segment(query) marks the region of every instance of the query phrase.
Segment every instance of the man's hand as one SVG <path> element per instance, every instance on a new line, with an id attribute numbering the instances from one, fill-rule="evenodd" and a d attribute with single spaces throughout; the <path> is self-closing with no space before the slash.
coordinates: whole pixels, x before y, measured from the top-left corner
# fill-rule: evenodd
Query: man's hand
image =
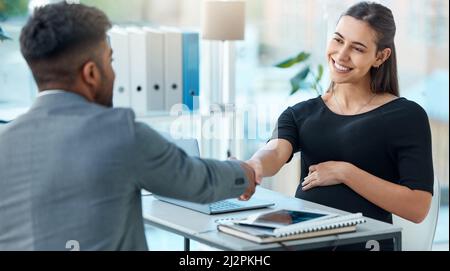
<path id="1" fill-rule="evenodd" d="M 241 200 L 245 200 L 245 201 L 250 199 L 254 193 L 257 185 L 255 178 L 255 172 L 253 168 L 245 162 L 241 161 L 238 161 L 246 176 L 249 182 L 248 186 L 246 190 L 239 198 Z"/>

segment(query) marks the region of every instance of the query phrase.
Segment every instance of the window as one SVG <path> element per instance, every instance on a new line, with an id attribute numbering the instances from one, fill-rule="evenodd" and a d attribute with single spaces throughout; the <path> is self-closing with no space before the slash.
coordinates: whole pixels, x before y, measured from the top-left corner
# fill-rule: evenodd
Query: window
<path id="1" fill-rule="evenodd" d="M 354 0 L 337 1 L 333 0 L 247 0 L 246 40 L 237 42 L 236 61 L 236 82 L 237 106 L 243 107 L 249 104 L 257 104 L 257 134 L 252 138 L 246 138 L 240 143 L 242 158 L 249 158 L 269 137 L 277 117 L 285 107 L 314 96 L 313 92 L 299 92 L 293 96 L 289 95 L 290 90 L 289 79 L 297 72 L 296 68 L 284 70 L 273 68 L 274 64 L 303 50 L 312 53 L 312 62 L 325 64 L 325 48 L 341 12 L 358 1 Z M 448 205 L 449 163 L 448 127 L 449 103 L 449 57 L 448 53 L 449 27 L 449 0 L 382 0 L 378 1 L 392 8 L 397 24 L 397 34 L 396 39 L 401 95 L 422 105 L 428 113 L 432 129 L 434 164 L 436 176 L 444 189 L 443 195 Z M 0 43 L 0 108 L 13 104 L 30 104 L 35 96 L 36 88 L 30 72 L 20 54 L 18 38 L 29 10 L 32 6 L 52 2 L 52 0 L 0 0 L 0 26 L 11 35 L 14 40 Z M 94 5 L 105 11 L 115 23 L 136 23 L 147 22 L 162 25 L 200 28 L 202 0 L 114 0 L 80 0 L 85 4 Z M 328 84 L 328 76 L 326 70 L 322 82 L 324 89 Z M 203 88 L 201 92 L 205 92 L 208 88 Z M 252 131 L 245 131 L 247 136 Z"/>
<path id="2" fill-rule="evenodd" d="M 36 90 L 35 83 L 23 57 L 21 56 L 19 48 L 19 39 L 20 31 L 25 22 L 28 11 L 28 0 L 0 0 L 0 25 L 3 29 L 13 39 L 0 43 L 0 107 L 8 107 L 25 106 L 30 104 L 35 96 Z"/>

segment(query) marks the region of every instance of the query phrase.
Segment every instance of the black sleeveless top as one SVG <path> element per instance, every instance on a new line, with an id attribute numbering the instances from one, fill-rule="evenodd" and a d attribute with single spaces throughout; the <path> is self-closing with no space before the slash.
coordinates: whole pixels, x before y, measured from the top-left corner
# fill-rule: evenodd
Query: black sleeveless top
<path id="1" fill-rule="evenodd" d="M 293 147 L 293 153 L 301 151 L 301 183 L 307 175 L 309 166 L 323 162 L 332 161 L 346 161 L 371 174 L 388 181 L 414 189 L 426 191 L 433 193 L 433 171 L 431 145 L 431 133 L 427 113 L 417 104 L 404 98 L 399 98 L 370 111 L 360 114 L 347 116 L 334 113 L 328 107 L 320 96 L 287 108 L 278 119 L 277 126 L 274 130 L 272 138 L 287 139 Z M 300 184 L 297 190 L 296 197 L 350 212 L 362 212 L 364 216 L 387 222 L 392 224 L 392 214 L 373 204 L 343 184 L 330 186 L 316 187 L 307 191 L 302 191 Z"/>

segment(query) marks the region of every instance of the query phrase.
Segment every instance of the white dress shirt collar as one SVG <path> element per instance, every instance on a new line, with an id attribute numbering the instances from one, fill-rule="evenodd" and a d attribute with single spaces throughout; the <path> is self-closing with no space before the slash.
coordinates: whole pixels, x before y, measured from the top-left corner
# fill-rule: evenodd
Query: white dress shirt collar
<path id="1" fill-rule="evenodd" d="M 37 97 L 41 97 L 46 95 L 57 94 L 61 93 L 65 93 L 68 91 L 60 90 L 46 90 L 39 92 L 37 95 Z"/>

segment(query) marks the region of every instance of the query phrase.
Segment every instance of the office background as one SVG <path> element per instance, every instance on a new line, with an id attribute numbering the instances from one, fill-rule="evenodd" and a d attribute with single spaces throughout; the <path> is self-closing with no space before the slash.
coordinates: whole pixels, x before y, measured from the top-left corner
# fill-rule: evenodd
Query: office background
<path id="1" fill-rule="evenodd" d="M 340 13 L 357 0 L 336 1 L 332 0 L 246 0 L 246 19 L 245 40 L 236 42 L 236 67 L 235 82 L 237 108 L 252 104 L 257 105 L 259 115 L 257 119 L 259 130 L 255 137 L 248 136 L 238 140 L 238 158 L 247 159 L 269 138 L 276 118 L 287 106 L 315 96 L 314 91 L 300 91 L 290 96 L 290 78 L 298 72 L 299 68 L 277 69 L 275 64 L 302 51 L 312 53 L 309 61 L 312 65 L 325 64 L 325 51 L 329 35 L 333 30 Z M 419 103 L 424 107 L 430 118 L 432 131 L 434 164 L 436 178 L 441 184 L 441 205 L 434 249 L 439 250 L 448 250 L 448 235 L 449 139 L 448 103 L 449 97 L 449 0 L 385 0 L 379 1 L 392 9 L 397 25 L 396 45 L 397 49 L 401 95 Z M 33 102 L 37 91 L 34 82 L 25 62 L 20 55 L 18 38 L 20 30 L 33 7 L 56 1 L 52 0 L 0 0 L 0 26 L 11 36 L 12 41 L 0 43 L 0 119 L 22 112 Z M 139 24 L 147 22 L 157 25 L 185 27 L 201 30 L 202 0 L 82 0 L 79 2 L 100 7 L 116 24 Z M 152 236 L 151 249 L 176 249 L 178 242 L 176 238 L 156 229 L 146 229 L 160 237 L 161 243 Z M 284 187 L 289 185 L 270 178 L 264 182 L 267 187 L 293 194 L 294 190 Z M 200 107 L 202 104 L 202 95 L 208 93 L 207 79 L 215 70 L 202 70 L 201 77 Z M 224 158 L 210 149 L 203 150 L 202 155 L 206 157 Z M 329 83 L 326 69 L 321 85 L 325 89 Z M 221 144 L 212 140 L 209 145 Z M 201 54 L 201 61 L 205 60 L 207 56 Z M 152 119 L 150 123 L 161 120 Z M 162 121 L 171 122 L 170 118 Z"/>

